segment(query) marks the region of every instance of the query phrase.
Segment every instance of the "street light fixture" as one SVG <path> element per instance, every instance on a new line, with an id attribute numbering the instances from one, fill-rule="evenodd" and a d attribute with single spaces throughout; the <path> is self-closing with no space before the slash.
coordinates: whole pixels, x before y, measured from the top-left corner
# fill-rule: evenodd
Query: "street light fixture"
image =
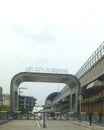
<path id="1" fill-rule="evenodd" d="M 20 87 L 19 90 L 19 95 L 20 97 L 21 89 L 26 89 L 28 88 Z"/>

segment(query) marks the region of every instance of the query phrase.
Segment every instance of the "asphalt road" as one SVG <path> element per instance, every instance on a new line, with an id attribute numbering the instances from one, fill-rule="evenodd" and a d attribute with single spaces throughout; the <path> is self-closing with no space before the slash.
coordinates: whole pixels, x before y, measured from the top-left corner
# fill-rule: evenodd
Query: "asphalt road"
<path id="1" fill-rule="evenodd" d="M 46 128 L 43 128 L 43 123 L 42 121 L 32 120 L 14 120 L 12 121 L 11 121 L 2 125 L 0 125 L 0 130 L 44 130 L 42 129 L 51 130 L 101 130 L 98 128 L 96 126 L 96 129 L 92 126 L 89 126 L 88 124 L 84 125 L 86 124 L 81 125 L 80 123 L 76 122 L 67 121 L 63 120 L 50 120 L 46 121 Z M 104 128 L 100 129 L 102 130 L 104 129 Z"/>

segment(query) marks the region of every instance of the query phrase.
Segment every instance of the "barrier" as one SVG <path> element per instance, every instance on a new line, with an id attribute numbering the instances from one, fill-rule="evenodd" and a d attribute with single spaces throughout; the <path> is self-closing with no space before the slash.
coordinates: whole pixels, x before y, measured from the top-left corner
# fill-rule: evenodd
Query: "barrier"
<path id="1" fill-rule="evenodd" d="M 78 113 L 72 112 L 44 112 L 46 111 L 32 113 L 31 111 L 23 111 L 25 112 L 19 111 L 12 111 L 14 112 L 8 111 L 0 111 L 0 120 L 12 120 L 10 119 L 17 120 L 15 119 L 21 120 L 32 119 L 32 120 L 36 119 L 41 120 L 42 118 L 43 122 L 43 128 L 45 128 L 46 127 L 45 122 L 46 117 L 48 118 L 46 119 L 61 120 L 75 120 L 84 121 L 88 121 L 91 126 L 93 122 L 94 123 L 104 123 L 104 114 L 101 114 L 97 112 L 91 113 L 82 112 Z M 40 117 L 39 115 L 40 113 Z"/>

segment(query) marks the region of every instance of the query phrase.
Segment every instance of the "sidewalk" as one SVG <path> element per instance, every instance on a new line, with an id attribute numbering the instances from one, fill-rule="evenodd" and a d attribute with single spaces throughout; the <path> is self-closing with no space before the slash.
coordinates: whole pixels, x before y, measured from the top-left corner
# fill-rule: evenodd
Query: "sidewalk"
<path id="1" fill-rule="evenodd" d="M 82 126 L 88 128 L 90 128 L 92 130 L 104 130 L 104 126 L 101 126 L 101 123 L 100 125 L 93 123 L 92 123 L 91 127 L 89 123 L 90 122 L 84 121 L 79 122 L 81 121 L 70 121 L 71 123 Z"/>

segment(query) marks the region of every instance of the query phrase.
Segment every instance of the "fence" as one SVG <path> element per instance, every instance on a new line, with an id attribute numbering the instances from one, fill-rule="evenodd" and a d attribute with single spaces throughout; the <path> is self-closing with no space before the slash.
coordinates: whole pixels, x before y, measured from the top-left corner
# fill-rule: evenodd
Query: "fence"
<path id="1" fill-rule="evenodd" d="M 33 113 L 30 111 L 25 112 L 19 111 L 9 112 L 11 111 L 0 111 L 0 120 L 27 120 L 25 119 L 30 120 L 28 119 L 36 120 L 34 119 L 39 120 L 43 120 L 43 125 L 44 129 L 46 127 L 45 122 L 46 117 L 49 121 L 51 119 L 55 120 L 59 119 L 57 120 L 76 120 L 81 122 L 82 121 L 88 121 L 91 126 L 92 124 L 93 123 L 99 123 L 104 124 L 104 114 L 96 113 L 97 112 L 93 113 L 89 113 L 83 112 L 79 113 L 69 112 L 65 113 L 67 112 L 44 112 L 46 111 L 41 112 L 37 112 Z"/>
<path id="2" fill-rule="evenodd" d="M 102 43 L 97 49 L 90 57 L 85 63 L 79 70 L 75 75 L 79 78 L 86 72 L 95 64 L 103 57 L 104 57 L 104 42 L 102 42 Z"/>

